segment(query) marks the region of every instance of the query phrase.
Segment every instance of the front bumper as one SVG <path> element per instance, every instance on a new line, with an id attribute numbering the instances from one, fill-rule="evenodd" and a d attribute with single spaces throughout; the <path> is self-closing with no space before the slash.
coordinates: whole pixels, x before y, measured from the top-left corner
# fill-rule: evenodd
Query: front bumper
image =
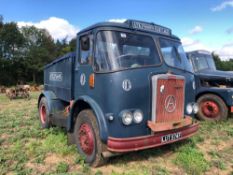
<path id="1" fill-rule="evenodd" d="M 108 150 L 112 152 L 121 153 L 146 149 L 156 147 L 163 145 L 168 144 L 182 140 L 187 138 L 190 137 L 197 132 L 199 124 L 198 123 L 194 123 L 194 124 L 180 128 L 172 130 L 166 131 L 157 132 L 152 135 L 148 136 L 135 137 L 127 138 L 117 138 L 109 137 L 107 143 Z M 177 134 L 175 133 L 180 133 L 180 137 L 174 140 L 166 141 L 167 142 L 162 141 L 162 137 L 167 135 L 170 134 Z"/>

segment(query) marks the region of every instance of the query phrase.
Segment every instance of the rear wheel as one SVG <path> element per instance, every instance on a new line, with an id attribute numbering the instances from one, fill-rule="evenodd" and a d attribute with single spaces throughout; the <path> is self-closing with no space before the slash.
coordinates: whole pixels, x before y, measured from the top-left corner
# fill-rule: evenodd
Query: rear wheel
<path id="1" fill-rule="evenodd" d="M 223 120 L 227 119 L 228 115 L 228 109 L 225 103 L 219 96 L 212 94 L 205 94 L 198 98 L 197 102 L 199 106 L 199 112 L 197 113 L 197 117 L 202 120 L 212 121 L 216 121 Z"/>
<path id="2" fill-rule="evenodd" d="M 39 118 L 41 123 L 41 127 L 44 128 L 49 128 L 50 126 L 49 116 L 48 105 L 47 101 L 45 97 L 42 97 L 39 104 L 39 110 L 38 108 L 39 112 Z"/>
<path id="3" fill-rule="evenodd" d="M 105 161 L 102 155 L 104 145 L 103 144 L 100 139 L 99 132 L 98 124 L 97 123 L 96 118 L 92 110 L 82 110 L 77 117 L 75 124 L 74 136 L 78 151 L 84 158 L 86 163 L 87 163 L 94 167 L 97 167 L 103 164 Z"/>

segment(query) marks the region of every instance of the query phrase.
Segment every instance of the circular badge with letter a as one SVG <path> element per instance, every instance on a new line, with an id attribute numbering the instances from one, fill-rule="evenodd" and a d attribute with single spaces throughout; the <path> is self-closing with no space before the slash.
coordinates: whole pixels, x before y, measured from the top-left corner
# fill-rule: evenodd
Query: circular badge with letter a
<path id="1" fill-rule="evenodd" d="M 172 95 L 170 95 L 166 97 L 165 102 L 165 110 L 170 113 L 175 111 L 176 107 L 176 100 L 174 96 Z"/>

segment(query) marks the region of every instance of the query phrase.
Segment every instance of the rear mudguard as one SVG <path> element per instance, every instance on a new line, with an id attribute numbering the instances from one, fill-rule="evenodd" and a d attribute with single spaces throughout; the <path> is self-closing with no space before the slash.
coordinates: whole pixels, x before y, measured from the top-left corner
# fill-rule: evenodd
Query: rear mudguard
<path id="1" fill-rule="evenodd" d="M 86 96 L 80 96 L 73 104 L 71 108 L 70 114 L 67 121 L 67 130 L 70 132 L 72 132 L 74 124 L 74 118 L 77 117 L 73 115 L 75 115 L 75 109 L 76 105 L 79 101 L 83 101 L 89 105 L 93 111 L 96 117 L 99 128 L 100 137 L 103 142 L 106 143 L 107 143 L 108 136 L 108 132 L 106 120 L 104 116 L 104 114 L 99 105 L 90 97 L 85 95 Z"/>
<path id="2" fill-rule="evenodd" d="M 53 114 L 54 114 L 64 110 L 65 108 L 68 104 L 68 103 L 61 100 L 57 98 L 55 94 L 51 91 L 43 91 L 40 95 L 38 101 L 38 107 L 39 109 L 39 104 L 42 97 L 45 97 L 47 101 L 48 105 L 48 108 L 49 114 L 52 118 Z"/>
<path id="3" fill-rule="evenodd" d="M 107 129 L 107 124 L 103 113 L 100 107 L 99 106 L 91 97 L 87 96 L 82 96 L 75 100 L 75 101 L 72 106 L 70 111 L 70 115 L 68 116 L 67 121 L 66 128 L 68 132 L 72 132 L 74 124 L 74 118 L 77 116 L 74 116 L 76 104 L 80 101 L 83 101 L 87 103 L 91 108 L 96 116 L 98 125 L 99 126 L 100 136 L 101 140 L 105 143 L 107 143 L 108 134 Z M 39 104 L 42 97 L 45 97 L 48 103 L 48 107 L 49 115 L 52 116 L 58 111 L 64 110 L 67 105 L 65 102 L 57 98 L 55 94 L 51 91 L 43 91 L 40 95 L 38 101 L 38 107 L 39 109 Z"/>

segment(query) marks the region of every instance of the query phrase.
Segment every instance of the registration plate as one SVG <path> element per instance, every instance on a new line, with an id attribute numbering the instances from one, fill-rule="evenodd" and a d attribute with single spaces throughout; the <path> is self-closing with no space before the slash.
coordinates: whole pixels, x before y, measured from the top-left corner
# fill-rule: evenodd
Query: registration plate
<path id="1" fill-rule="evenodd" d="M 181 132 L 177 132 L 179 133 L 168 134 L 168 135 L 161 136 L 161 142 L 163 143 L 176 140 L 180 138 L 181 136 Z"/>

